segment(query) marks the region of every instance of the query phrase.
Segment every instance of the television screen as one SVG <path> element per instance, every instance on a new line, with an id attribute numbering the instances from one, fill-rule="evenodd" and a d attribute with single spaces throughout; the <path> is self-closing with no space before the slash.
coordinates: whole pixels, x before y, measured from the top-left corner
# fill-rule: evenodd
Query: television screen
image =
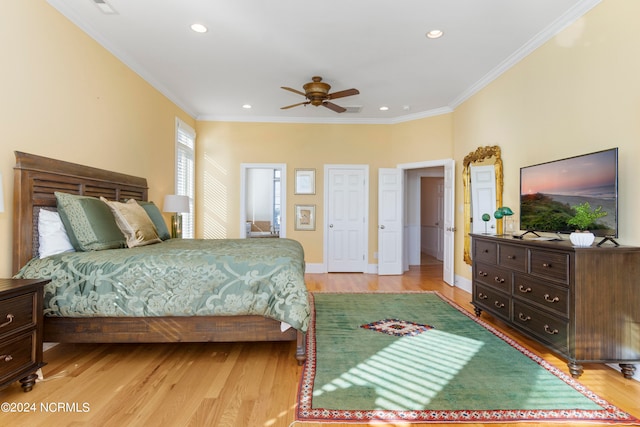
<path id="1" fill-rule="evenodd" d="M 561 233 L 569 233 L 575 230 L 575 226 L 567 225 L 567 220 L 575 214 L 575 207 L 587 201 L 593 210 L 599 207 L 607 214 L 597 220 L 588 230 L 599 236 L 617 237 L 618 229 L 618 148 L 597 152 L 520 168 L 520 230 Z"/>

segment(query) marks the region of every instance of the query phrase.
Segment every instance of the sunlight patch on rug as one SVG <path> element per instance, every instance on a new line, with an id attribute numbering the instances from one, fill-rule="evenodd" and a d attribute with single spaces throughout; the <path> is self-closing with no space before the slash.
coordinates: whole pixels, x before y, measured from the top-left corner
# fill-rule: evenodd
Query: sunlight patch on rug
<path id="1" fill-rule="evenodd" d="M 374 409 L 399 410 L 415 410 L 426 409 L 431 400 L 464 366 L 475 354 L 483 344 L 482 342 L 437 331 L 431 331 L 431 333 L 399 338 L 396 342 L 378 352 L 314 392 L 312 396 L 317 397 L 324 393 L 352 387 L 372 388 L 377 396 Z M 438 364 L 430 363 L 429 358 L 438 360 Z M 413 368 L 418 365 L 422 365 L 421 371 Z M 396 362 L 402 357 L 402 363 Z"/>

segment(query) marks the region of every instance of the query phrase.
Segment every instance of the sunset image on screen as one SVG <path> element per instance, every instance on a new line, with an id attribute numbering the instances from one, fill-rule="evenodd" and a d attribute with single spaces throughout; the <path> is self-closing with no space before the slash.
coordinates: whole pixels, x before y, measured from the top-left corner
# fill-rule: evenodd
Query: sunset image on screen
<path id="1" fill-rule="evenodd" d="M 521 168 L 521 228 L 525 230 L 555 232 L 568 232 L 573 231 L 565 222 L 575 213 L 574 206 L 587 202 L 594 208 L 601 207 L 608 214 L 599 220 L 597 224 L 593 224 L 594 232 L 598 235 L 615 235 L 617 231 L 617 149 L 603 151 Z"/>

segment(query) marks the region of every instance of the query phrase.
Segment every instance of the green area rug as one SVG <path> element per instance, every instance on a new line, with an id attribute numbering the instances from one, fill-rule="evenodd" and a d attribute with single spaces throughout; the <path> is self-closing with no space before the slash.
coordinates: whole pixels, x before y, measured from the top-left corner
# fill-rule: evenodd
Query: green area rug
<path id="1" fill-rule="evenodd" d="M 311 297 L 313 313 L 307 339 L 308 356 L 299 386 L 296 421 L 363 423 L 379 421 L 423 423 L 464 422 L 478 423 L 528 421 L 596 421 L 604 423 L 635 424 L 639 420 L 609 403 L 503 334 L 435 292 L 410 293 L 314 293 Z"/>

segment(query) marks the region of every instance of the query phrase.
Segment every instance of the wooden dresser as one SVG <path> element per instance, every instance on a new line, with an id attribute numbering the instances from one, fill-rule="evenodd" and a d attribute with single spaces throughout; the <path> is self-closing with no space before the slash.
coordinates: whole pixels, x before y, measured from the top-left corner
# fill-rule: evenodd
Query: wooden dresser
<path id="1" fill-rule="evenodd" d="M 33 387 L 37 378 L 36 371 L 44 365 L 43 360 L 43 286 L 50 280 L 6 279 L 0 279 L 0 389 L 20 379 L 24 391 L 30 391 Z"/>
<path id="2" fill-rule="evenodd" d="M 625 378 L 634 376 L 636 362 L 640 362 L 640 247 L 616 247 L 607 243 L 600 247 L 576 248 L 567 241 L 539 241 L 514 239 L 510 236 L 493 236 L 472 234 L 473 284 L 472 304 L 478 317 L 483 310 L 497 317 L 567 360 L 572 377 L 577 378 L 583 373 L 583 363 L 619 363 Z"/>

